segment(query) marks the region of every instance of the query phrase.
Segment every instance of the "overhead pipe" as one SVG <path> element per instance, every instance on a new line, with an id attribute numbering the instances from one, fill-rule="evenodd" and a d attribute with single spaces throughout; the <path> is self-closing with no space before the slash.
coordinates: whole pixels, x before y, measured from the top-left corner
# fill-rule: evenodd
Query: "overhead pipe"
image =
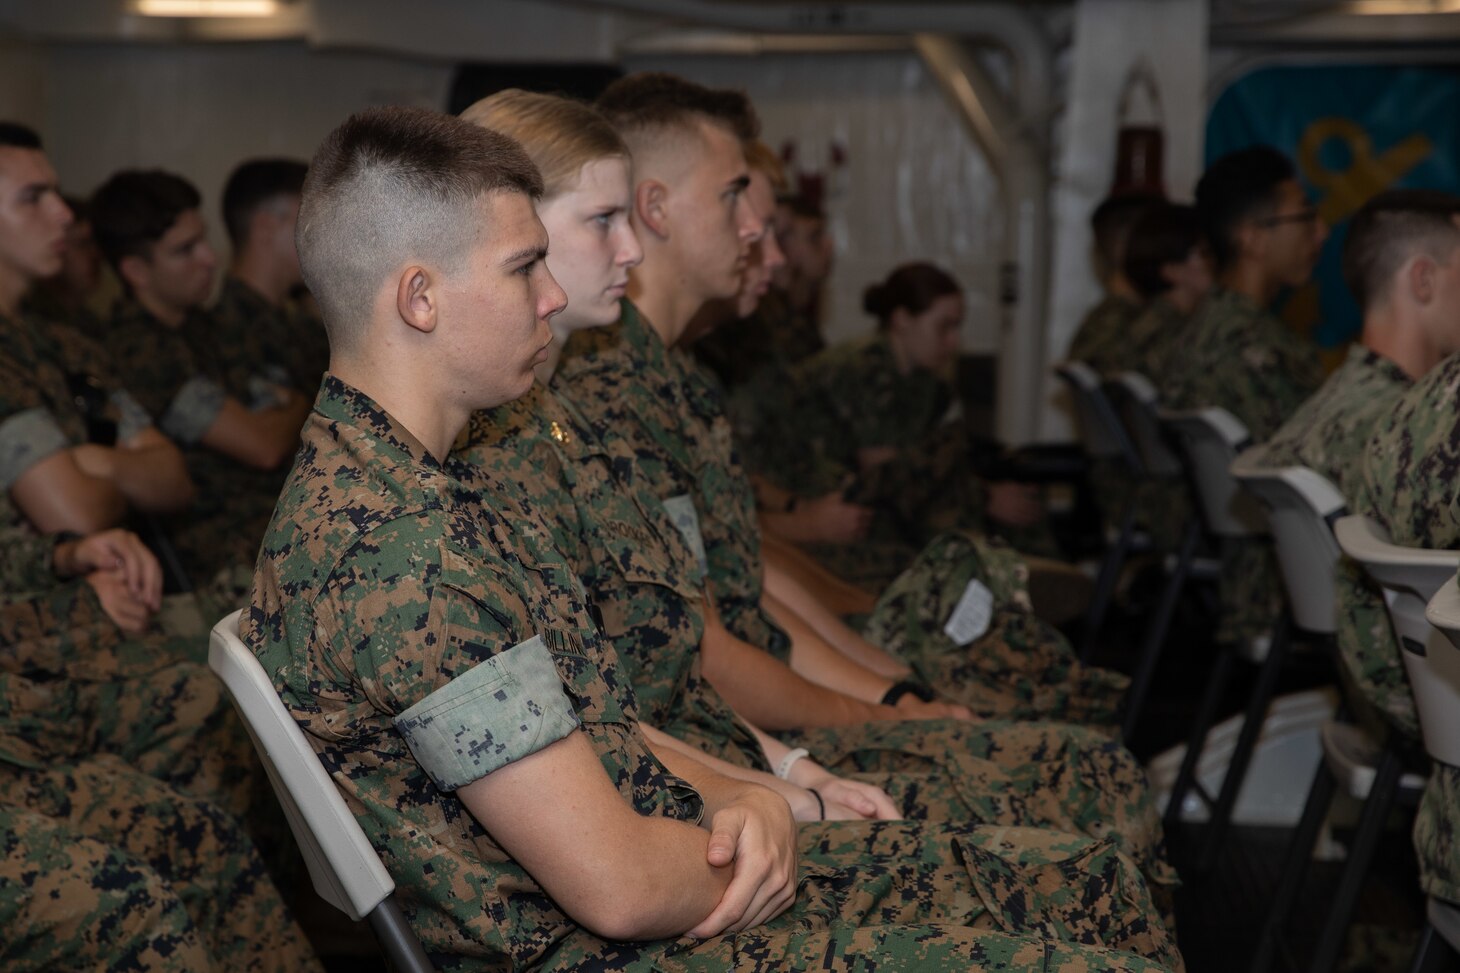
<path id="1" fill-rule="evenodd" d="M 1035 438 L 1045 379 L 1043 355 L 1049 255 L 1049 203 L 1048 124 L 1052 106 L 1053 50 L 1036 19 L 1010 4 L 909 4 L 873 3 L 817 4 L 715 3 L 704 0 L 579 0 L 592 6 L 660 16 L 676 21 L 765 34 L 864 35 L 906 35 L 955 105 L 1002 185 L 1006 202 L 1005 251 L 999 298 L 1005 312 L 999 362 L 996 419 L 998 436 L 1009 444 L 1024 444 Z M 1013 63 L 1012 101 L 990 78 L 966 45 L 973 37 L 1005 48 Z"/>

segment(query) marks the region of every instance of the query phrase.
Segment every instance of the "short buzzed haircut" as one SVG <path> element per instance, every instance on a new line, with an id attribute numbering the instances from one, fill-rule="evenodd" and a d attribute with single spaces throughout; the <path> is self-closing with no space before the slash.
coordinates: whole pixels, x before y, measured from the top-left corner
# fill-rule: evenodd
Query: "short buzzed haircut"
<path id="1" fill-rule="evenodd" d="M 0 147 L 19 148 L 41 150 L 43 146 L 38 133 L 33 129 L 20 123 L 0 120 Z"/>
<path id="2" fill-rule="evenodd" d="M 1342 257 L 1342 270 L 1346 282 L 1362 309 L 1366 311 L 1387 295 L 1394 276 L 1412 256 L 1422 254 L 1442 263 L 1460 246 L 1460 228 L 1455 221 L 1460 215 L 1460 196 L 1433 190 L 1401 189 L 1379 193 L 1363 205 L 1350 222 Z"/>
<path id="3" fill-rule="evenodd" d="M 540 174 L 520 145 L 506 136 L 435 111 L 409 107 L 379 107 L 354 114 L 327 136 L 312 160 L 303 188 L 296 238 L 304 281 L 318 303 L 333 347 L 347 347 L 363 327 L 382 281 L 409 260 L 426 260 L 451 270 L 463 264 L 480 227 L 477 201 L 494 192 L 511 192 L 539 198 L 543 189 Z"/>
<path id="4" fill-rule="evenodd" d="M 196 188 L 183 177 L 161 170 L 124 170 L 112 175 L 91 197 L 90 204 L 93 233 L 98 246 L 113 269 L 117 269 L 122 259 L 129 256 L 150 257 L 153 246 L 177 221 L 185 211 L 199 209 L 201 198 Z"/>
<path id="5" fill-rule="evenodd" d="M 1199 180 L 1195 193 L 1196 206 L 1201 216 L 1205 234 L 1219 270 L 1228 268 L 1237 256 L 1236 232 L 1241 224 L 1252 219 L 1274 214 L 1279 201 L 1279 188 L 1282 183 L 1296 178 L 1296 171 L 1290 159 L 1271 146 L 1259 145 L 1228 154 L 1215 161 Z"/>
<path id="6" fill-rule="evenodd" d="M 235 249 L 247 242 L 249 224 L 254 214 L 259 208 L 276 200 L 300 195 L 308 168 L 306 163 L 295 159 L 270 158 L 248 160 L 238 166 L 226 181 L 222 201 L 222 214 L 226 231 Z"/>
<path id="7" fill-rule="evenodd" d="M 760 123 L 752 104 L 745 92 L 728 89 L 710 89 L 670 73 L 658 72 L 641 72 L 618 79 L 607 87 L 596 102 L 596 107 L 620 133 L 636 156 L 663 138 L 684 132 L 694 132 L 701 121 L 724 127 L 743 143 L 759 137 Z"/>
<path id="8" fill-rule="evenodd" d="M 1126 278 L 1142 297 L 1149 299 L 1170 290 L 1172 285 L 1161 272 L 1165 266 L 1186 260 L 1203 242 L 1201 221 L 1194 207 L 1164 202 L 1149 207 L 1131 228 L 1125 251 L 1123 268 Z"/>
<path id="9" fill-rule="evenodd" d="M 1131 228 L 1152 205 L 1161 201 L 1161 197 L 1146 193 L 1126 193 L 1108 197 L 1098 204 L 1091 216 L 1090 223 L 1102 276 L 1108 278 L 1121 269 Z"/>

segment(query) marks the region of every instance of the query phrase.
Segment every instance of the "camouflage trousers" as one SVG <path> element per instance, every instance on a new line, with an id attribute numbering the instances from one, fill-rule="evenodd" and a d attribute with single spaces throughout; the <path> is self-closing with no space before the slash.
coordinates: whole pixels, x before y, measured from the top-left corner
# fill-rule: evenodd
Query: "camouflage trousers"
<path id="1" fill-rule="evenodd" d="M 116 757 L 103 756 L 71 766 L 45 770 L 0 766 L 5 804 L 61 822 L 78 834 L 110 846 L 140 862 L 160 876 L 182 904 L 215 969 L 237 971 L 293 970 L 314 971 L 320 968 L 307 941 L 281 899 L 252 843 L 229 815 L 205 801 L 183 795 L 155 778 L 138 772 Z"/>
<path id="2" fill-rule="evenodd" d="M 1460 903 L 1460 845 L 1457 841 L 1457 828 L 1460 824 L 1460 768 L 1435 763 L 1421 798 L 1412 834 L 1420 868 L 1421 884 L 1425 892 L 1453 903 Z"/>
<path id="3" fill-rule="evenodd" d="M 238 721 L 218 679 L 204 667 L 183 661 L 133 678 L 90 682 L 75 680 L 30 680 L 0 673 L 0 762 L 36 769 L 74 763 L 102 754 L 114 755 L 132 767 L 183 792 L 210 802 L 245 822 L 272 863 L 288 861 L 293 851 L 284 820 L 245 730 Z"/>
<path id="4" fill-rule="evenodd" d="M 863 635 L 908 665 L 921 681 L 986 718 L 1029 720 L 1054 719 L 1072 723 L 1111 726 L 1117 723 L 1130 679 L 1113 671 L 1082 665 L 1060 632 L 1032 614 L 1028 591 L 1028 569 L 1017 553 L 972 534 L 952 530 L 941 535 L 884 591 L 863 627 Z M 973 581 L 983 584 L 993 597 L 993 613 L 986 631 L 967 645 L 959 645 L 944 630 Z"/>
<path id="5" fill-rule="evenodd" d="M 1247 640 L 1271 631 L 1285 604 L 1285 594 L 1272 539 L 1263 537 L 1224 540 L 1221 552 L 1221 575 L 1219 585 L 1220 616 L 1215 637 L 1218 642 L 1232 644 Z"/>
<path id="6" fill-rule="evenodd" d="M 212 963 L 183 904 L 156 871 L 112 845 L 89 838 L 54 819 L 12 807 L 0 806 L 0 930 L 0 967 L 15 973 L 61 969 L 103 969 L 125 973 L 190 973 L 212 969 Z"/>
<path id="7" fill-rule="evenodd" d="M 1357 563 L 1345 557 L 1340 560 L 1335 579 L 1337 624 L 1335 640 L 1347 677 L 1357 691 L 1395 728 L 1413 741 L 1419 738 L 1419 725 L 1412 691 L 1381 591 Z"/>
<path id="8" fill-rule="evenodd" d="M 941 824 L 1046 828 L 1111 842 L 1138 864 L 1162 896 L 1177 883 L 1175 873 L 1161 857 L 1161 826 L 1144 771 L 1126 749 L 1098 732 L 1071 725 L 938 720 L 876 723 L 804 730 L 786 736 L 788 744 L 806 747 L 817 762 L 837 773 L 874 783 L 888 792 L 905 818 Z"/>
<path id="9" fill-rule="evenodd" d="M 939 828 L 908 822 L 836 822 L 800 826 L 797 900 L 787 912 L 756 928 L 699 941 L 684 938 L 672 943 L 608 944 L 582 933 L 566 940 L 544 965 L 549 968 L 651 969 L 664 971 L 775 970 L 885 971 L 998 970 L 1180 970 L 1183 964 L 1166 928 L 1150 919 L 1153 912 L 1139 876 L 1108 843 L 1022 828 Z"/>

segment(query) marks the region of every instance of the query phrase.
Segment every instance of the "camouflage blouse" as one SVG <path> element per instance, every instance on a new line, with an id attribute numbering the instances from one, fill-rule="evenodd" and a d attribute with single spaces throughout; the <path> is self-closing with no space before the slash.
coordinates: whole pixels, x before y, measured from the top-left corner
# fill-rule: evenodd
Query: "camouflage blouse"
<path id="1" fill-rule="evenodd" d="M 612 650 L 595 631 L 583 589 L 552 545 L 534 503 L 464 462 L 442 463 L 367 395 L 328 375 L 303 433 L 304 443 L 260 555 L 244 636 L 343 793 L 398 885 L 397 895 L 427 949 L 458 969 L 526 968 L 592 937 L 574 923 L 453 795 L 455 790 L 576 731 L 585 734 L 622 796 L 640 813 L 698 822 L 704 807 L 697 793 L 657 762 L 638 729 L 634 696 Z"/>

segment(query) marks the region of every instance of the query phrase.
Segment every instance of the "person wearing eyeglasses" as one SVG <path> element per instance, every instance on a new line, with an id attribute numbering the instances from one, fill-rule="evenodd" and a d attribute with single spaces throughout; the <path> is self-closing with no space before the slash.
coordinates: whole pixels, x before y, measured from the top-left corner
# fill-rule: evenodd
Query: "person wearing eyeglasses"
<path id="1" fill-rule="evenodd" d="M 1196 204 L 1217 269 L 1217 285 L 1183 332 L 1182 354 L 1171 356 L 1165 374 L 1151 377 L 1158 385 L 1164 405 L 1175 408 L 1223 407 L 1243 423 L 1254 442 L 1265 442 L 1320 385 L 1323 375 L 1315 345 L 1275 316 L 1270 307 L 1282 289 L 1299 287 L 1309 280 L 1328 230 L 1297 179 L 1291 160 L 1270 146 L 1256 146 L 1223 156 L 1211 165 L 1196 186 Z M 1262 638 L 1281 608 L 1282 590 L 1270 541 L 1245 539 L 1224 546 L 1218 641 L 1226 644 Z"/>

